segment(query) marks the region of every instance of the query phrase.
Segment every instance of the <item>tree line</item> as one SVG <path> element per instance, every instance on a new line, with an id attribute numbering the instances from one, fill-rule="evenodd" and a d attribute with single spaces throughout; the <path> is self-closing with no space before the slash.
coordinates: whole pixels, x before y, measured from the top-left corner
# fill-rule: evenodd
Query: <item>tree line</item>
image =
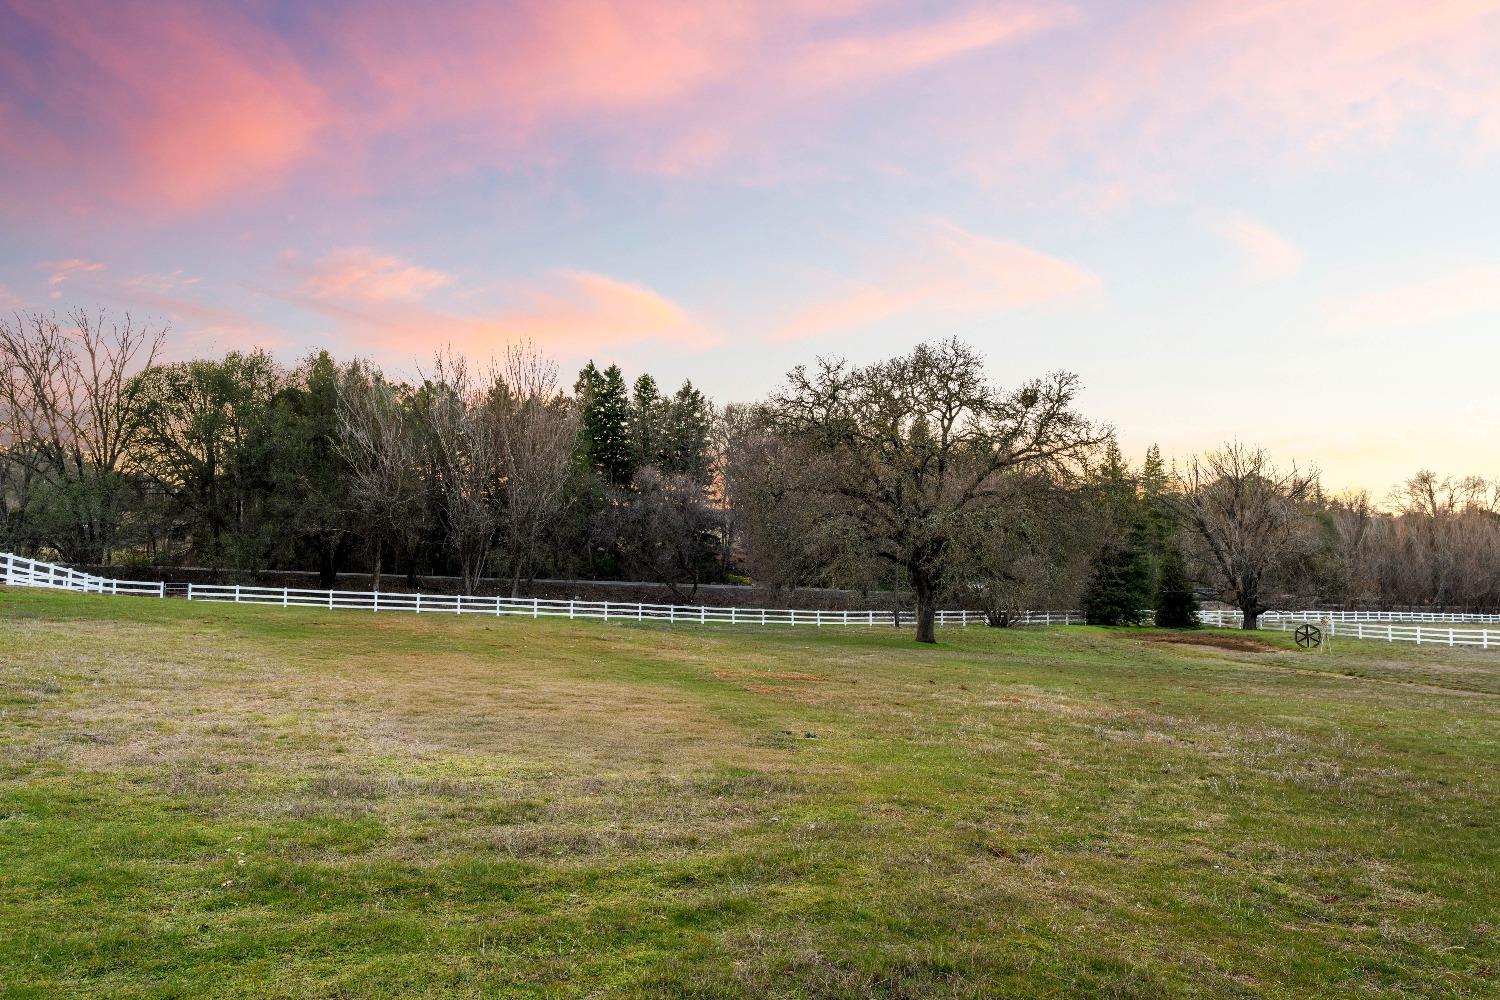
<path id="1" fill-rule="evenodd" d="M 367 361 L 315 353 L 288 368 L 260 350 L 182 361 L 165 361 L 166 330 L 78 310 L 61 317 L 33 311 L 0 321 L 0 547 L 78 564 L 201 565 L 232 571 L 313 568 L 327 587 L 346 571 L 403 577 L 411 587 L 428 574 L 457 574 L 471 593 L 497 577 L 512 595 L 538 577 L 650 580 L 687 600 L 706 582 L 754 582 L 765 587 L 908 591 L 916 604 L 918 638 L 930 642 L 938 605 L 982 608 L 993 625 L 1006 625 L 1028 608 L 1082 605 L 1091 622 L 1127 624 L 1152 607 L 1160 624 L 1191 625 L 1198 597 L 1218 597 L 1243 610 L 1249 628 L 1264 609 L 1292 604 L 1500 608 L 1500 483 L 1417 474 L 1381 506 L 1364 493 L 1324 496 L 1315 471 L 1278 467 L 1263 449 L 1233 442 L 1169 468 L 1154 446 L 1135 468 L 1119 452 L 1112 428 L 1079 412 L 1077 377 L 1059 371 L 1003 389 L 990 381 L 980 352 L 954 339 L 921 345 L 905 355 L 862 366 L 831 358 L 791 370 L 781 387 L 760 402 L 715 405 L 689 382 L 666 391 L 647 373 L 629 381 L 619 367 L 587 364 L 570 383 L 534 345 L 516 344 L 488 365 L 441 351 L 412 379 L 392 378 Z"/>

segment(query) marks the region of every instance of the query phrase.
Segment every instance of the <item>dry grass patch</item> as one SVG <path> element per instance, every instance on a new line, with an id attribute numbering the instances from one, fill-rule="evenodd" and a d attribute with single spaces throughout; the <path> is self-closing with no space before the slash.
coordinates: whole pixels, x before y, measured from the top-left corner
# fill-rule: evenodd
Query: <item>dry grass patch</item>
<path id="1" fill-rule="evenodd" d="M 1205 647 L 1236 652 L 1283 653 L 1287 651 L 1284 647 L 1262 640 L 1246 636 L 1229 636 L 1211 633 L 1173 632 L 1154 632 L 1139 637 L 1139 641 L 1153 643 Z"/>

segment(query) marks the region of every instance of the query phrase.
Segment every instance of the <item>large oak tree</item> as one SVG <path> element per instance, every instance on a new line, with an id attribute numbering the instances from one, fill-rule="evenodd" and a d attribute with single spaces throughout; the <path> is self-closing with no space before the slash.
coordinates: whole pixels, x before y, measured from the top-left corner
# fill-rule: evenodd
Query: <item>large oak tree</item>
<path id="1" fill-rule="evenodd" d="M 810 486 L 809 501 L 820 503 L 829 515 L 849 518 L 872 551 L 905 572 L 917 600 L 917 641 L 934 642 L 935 611 L 956 566 L 954 546 L 981 505 L 1005 496 L 1008 471 L 1071 466 L 1109 436 L 1109 430 L 1089 421 L 1072 408 L 1080 384 L 1074 374 L 1058 372 L 1005 392 L 989 383 L 980 353 L 956 339 L 920 345 L 909 354 L 861 367 L 836 359 L 821 359 L 815 369 L 796 367 L 768 406 L 772 428 L 827 460 L 829 473 Z"/>

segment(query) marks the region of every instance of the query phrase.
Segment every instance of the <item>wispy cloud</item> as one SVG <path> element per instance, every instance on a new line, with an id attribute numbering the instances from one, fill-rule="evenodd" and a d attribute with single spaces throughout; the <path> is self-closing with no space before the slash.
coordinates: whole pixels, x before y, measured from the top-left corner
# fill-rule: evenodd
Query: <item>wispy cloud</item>
<path id="1" fill-rule="evenodd" d="M 303 284 L 303 290 L 313 297 L 327 299 L 346 299 L 373 302 L 411 302 L 420 300 L 430 292 L 451 284 L 452 277 L 440 271 L 407 263 L 394 256 L 377 253 L 367 247 L 354 247 L 335 251 L 317 261 L 311 268 Z"/>
<path id="2" fill-rule="evenodd" d="M 910 312 L 985 314 L 1067 300 L 1096 293 L 1103 287 L 1098 277 L 1086 269 L 1021 244 L 974 233 L 948 221 L 932 220 L 911 238 L 912 252 L 876 265 L 872 279 L 846 282 L 830 295 L 804 305 L 772 332 L 772 340 L 794 340 L 868 326 Z"/>
<path id="3" fill-rule="evenodd" d="M 601 349 L 646 342 L 667 343 L 694 348 L 711 346 L 717 339 L 678 303 L 644 285 L 589 271 L 558 270 L 530 282 L 501 289 L 457 289 L 443 302 L 427 302 L 411 289 L 430 290 L 449 284 L 432 278 L 438 273 L 403 264 L 376 269 L 377 280 L 334 281 L 302 289 L 285 297 L 288 302 L 337 322 L 341 338 L 362 350 L 377 346 L 385 356 L 398 358 L 423 357 L 436 344 L 450 344 L 478 357 L 497 355 L 507 344 L 526 338 L 569 358 Z M 414 271 L 427 277 L 390 279 L 390 275 Z"/>
<path id="4" fill-rule="evenodd" d="M 201 277 L 187 275 L 184 270 L 179 269 L 168 273 L 147 273 L 133 276 L 124 280 L 122 284 L 123 288 L 158 294 L 165 294 L 201 283 Z"/>
<path id="5" fill-rule="evenodd" d="M 105 264 L 81 258 L 69 258 L 67 259 L 42 262 L 37 265 L 39 269 L 51 272 L 48 277 L 49 296 L 54 299 L 60 299 L 63 293 L 61 287 L 69 278 L 79 274 L 96 273 L 105 270 Z"/>
<path id="6" fill-rule="evenodd" d="M 585 135 L 616 164 L 678 172 L 725 166 L 746 146 L 774 145 L 780 121 L 890 80 L 1032 37 L 1073 19 L 1072 9 L 1055 3 L 964 4 L 937 11 L 889 10 L 875 1 L 735 0 L 706 6 L 666 0 L 609 0 L 491 5 L 445 0 L 417 5 L 382 0 L 282 22 L 224 5 L 124 3 L 102 7 L 82 0 L 13 0 L 14 12 L 40 44 L 4 53 L 0 81 L 15 99 L 0 101 L 0 150 L 23 187 L 78 205 L 186 212 L 229 197 L 274 190 L 302 170 L 324 191 L 362 190 L 366 181 L 402 171 L 455 171 L 498 162 L 550 163 Z"/>
<path id="7" fill-rule="evenodd" d="M 146 206 L 156 210 L 192 208 L 223 195 L 265 190 L 311 153 L 330 114 L 323 95 L 285 42 L 264 25 L 227 6 L 179 2 L 95 4 L 74 0 L 11 0 L 11 13 L 26 23 L 26 36 L 46 43 L 8 52 L 0 64 L 0 80 L 17 102 L 1 120 L 12 120 L 24 130 L 0 135 L 0 143 L 18 187 L 67 199 L 72 204 L 82 194 L 93 204 Z M 38 161 L 26 146 L 45 137 L 48 155 Z M 22 106 L 51 111 L 46 117 L 22 113 Z"/>
<path id="8" fill-rule="evenodd" d="M 1396 329 L 1431 326 L 1460 320 L 1490 312 L 1500 312 L 1500 264 L 1485 264 L 1461 268 L 1418 281 L 1379 289 L 1346 298 L 1333 304 L 1330 310 L 1334 330 L 1349 335 L 1383 332 Z"/>
<path id="9" fill-rule="evenodd" d="M 950 141 L 962 146 L 975 175 L 996 183 L 1011 183 L 1018 175 L 1051 177 L 1063 165 L 1112 198 L 1170 197 L 1183 180 L 1246 164 L 1261 170 L 1305 169 L 1345 155 L 1384 150 L 1421 134 L 1423 143 L 1463 150 L 1500 150 L 1500 87 L 1494 72 L 1496 47 L 1500 42 L 1500 0 L 1328 0 L 1313 4 L 1292 0 L 1158 2 L 1091 8 L 1093 22 L 1107 27 L 1082 38 L 1029 81 L 1004 73 L 979 81 L 972 105 L 985 113 L 950 113 Z M 1001 101 L 1016 85 L 1024 85 L 1029 100 L 1013 105 Z"/>
<path id="10" fill-rule="evenodd" d="M 1246 276 L 1253 280 L 1263 280 L 1290 275 L 1300 270 L 1305 258 L 1303 251 L 1263 224 L 1242 215 L 1234 215 L 1222 221 L 1216 228 L 1219 234 L 1236 247 L 1241 256 Z"/>

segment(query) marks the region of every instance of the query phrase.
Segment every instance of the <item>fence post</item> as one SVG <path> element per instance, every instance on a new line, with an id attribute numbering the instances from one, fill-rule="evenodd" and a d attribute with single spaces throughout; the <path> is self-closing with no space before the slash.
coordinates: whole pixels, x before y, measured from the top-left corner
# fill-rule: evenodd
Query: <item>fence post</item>
<path id="1" fill-rule="evenodd" d="M 187 600 L 192 602 L 193 596 L 193 589 L 194 585 L 190 581 L 188 585 Z"/>
<path id="2" fill-rule="evenodd" d="M 766 622 L 766 609 L 762 608 L 760 611 L 760 624 L 765 626 Z"/>
<path id="3" fill-rule="evenodd" d="M 235 603 L 240 603 L 240 585 L 236 584 L 234 588 L 234 599 Z"/>
<path id="4" fill-rule="evenodd" d="M 334 610 L 334 591 L 328 590 L 327 605 L 329 610 Z"/>
<path id="5" fill-rule="evenodd" d="M 421 595 L 420 591 L 415 594 L 416 599 L 415 602 L 415 613 L 420 613 L 421 609 Z"/>
<path id="6" fill-rule="evenodd" d="M 731 605 L 730 610 L 731 625 L 737 624 L 737 619 L 736 608 Z"/>
<path id="7" fill-rule="evenodd" d="M 289 604 L 289 589 L 284 587 L 283 590 L 283 606 L 285 609 Z"/>
<path id="8" fill-rule="evenodd" d="M 574 619 L 575 611 L 575 602 L 572 598 L 569 601 L 569 619 L 572 620 Z"/>
<path id="9" fill-rule="evenodd" d="M 535 619 L 539 617 L 539 603 L 537 598 L 533 598 L 532 602 L 533 606 L 533 618 Z"/>
<path id="10" fill-rule="evenodd" d="M 1421 644 L 1422 634 L 1422 630 L 1420 625 L 1416 625 L 1416 644 L 1419 645 Z"/>
<path id="11" fill-rule="evenodd" d="M 1454 645 L 1454 630 L 1450 627 L 1448 630 L 1448 643 L 1450 647 Z"/>
<path id="12" fill-rule="evenodd" d="M 706 606 L 699 606 L 699 624 L 706 624 Z"/>

